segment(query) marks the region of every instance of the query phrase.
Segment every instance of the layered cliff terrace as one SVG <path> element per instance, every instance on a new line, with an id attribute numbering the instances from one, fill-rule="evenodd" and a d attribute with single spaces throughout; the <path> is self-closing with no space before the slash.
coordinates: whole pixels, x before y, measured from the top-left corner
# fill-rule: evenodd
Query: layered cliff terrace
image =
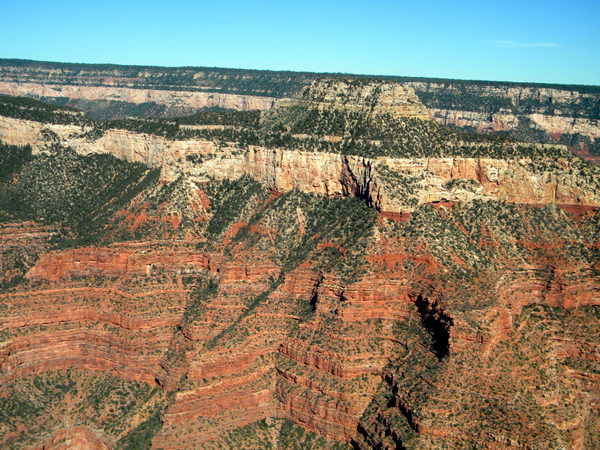
<path id="1" fill-rule="evenodd" d="M 272 109 L 280 99 L 293 97 L 316 80 L 323 78 L 344 82 L 349 80 L 379 84 L 398 84 L 413 89 L 421 103 L 426 107 L 430 118 L 441 124 L 465 131 L 506 136 L 529 142 L 567 145 L 575 153 L 587 159 L 597 162 L 600 154 L 599 100 L 600 90 L 599 86 L 583 86 L 419 78 L 409 77 L 380 77 L 337 74 L 327 74 L 190 67 L 174 68 L 139 66 L 72 64 L 0 59 L 0 93 L 15 96 L 23 96 L 41 100 L 57 105 L 74 107 L 97 119 L 122 119 L 128 117 L 176 117 L 210 109 L 226 109 L 246 111 L 257 111 Z"/>
<path id="2" fill-rule="evenodd" d="M 191 117 L 169 120 L 132 119 L 96 123 L 74 112 L 25 100 L 3 97 L 0 139 L 9 145 L 30 145 L 34 153 L 45 152 L 57 145 L 70 147 L 78 154 L 107 154 L 160 169 L 163 181 L 171 181 L 183 175 L 197 182 L 207 182 L 211 179 L 235 179 L 246 174 L 277 192 L 295 189 L 327 195 L 354 195 L 365 199 L 380 211 L 398 214 L 409 212 L 420 203 L 465 201 L 493 199 L 517 203 L 598 206 L 597 169 L 572 155 L 565 147 L 523 143 L 505 138 L 458 132 L 426 119 L 427 111 L 409 86 L 355 80 L 346 82 L 325 80 L 314 83 L 293 99 L 283 101 L 274 109 L 266 113 L 238 112 L 200 113 Z"/>
<path id="3" fill-rule="evenodd" d="M 427 120 L 411 89 L 399 86 L 323 82 L 266 114 L 206 113 L 197 116 L 194 133 L 216 133 L 183 139 L 109 127 L 94 135 L 95 123 L 53 123 L 31 116 L 40 105 L 27 106 L 0 119 L 2 141 L 30 147 L 1 146 L 0 195 L 3 277 L 0 295 L 0 434 L 3 447 L 50 446 L 70 438 L 116 448 L 294 447 L 298 438 L 308 448 L 360 448 L 504 446 L 596 448 L 597 422 L 600 282 L 598 274 L 598 170 L 560 148 L 463 135 Z M 384 154 L 351 154 L 350 143 L 363 141 Z M 225 137 L 232 130 L 259 140 L 252 144 Z M 85 120 L 82 116 L 52 109 L 49 114 Z"/>

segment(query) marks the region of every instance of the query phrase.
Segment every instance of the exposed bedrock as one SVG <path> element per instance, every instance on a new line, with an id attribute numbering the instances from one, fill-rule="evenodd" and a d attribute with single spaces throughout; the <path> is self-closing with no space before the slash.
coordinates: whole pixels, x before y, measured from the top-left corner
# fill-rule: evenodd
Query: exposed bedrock
<path id="1" fill-rule="evenodd" d="M 75 86 L 67 84 L 46 84 L 0 81 L 0 93 L 15 96 L 25 96 L 43 99 L 68 98 L 74 100 L 105 101 L 115 101 L 135 104 L 152 103 L 163 105 L 181 113 L 188 113 L 205 108 L 222 108 L 240 110 L 262 110 L 272 108 L 276 100 L 272 97 L 223 93 L 179 90 L 139 89 L 126 87 L 108 86 Z"/>
<path id="2" fill-rule="evenodd" d="M 121 116 L 122 112 L 114 104 L 161 106 L 148 108 L 128 108 L 132 114 L 147 115 L 164 115 L 185 114 L 204 107 L 218 107 L 236 109 L 269 109 L 281 96 L 294 94 L 322 75 L 230 70 L 199 68 L 157 68 L 114 66 L 110 68 L 93 66 L 81 67 L 52 63 L 27 63 L 5 60 L 0 63 L 0 92 L 4 94 L 26 96 L 54 101 L 66 101 L 93 114 L 99 112 L 108 117 Z M 598 160 L 597 147 L 600 136 L 597 111 L 594 107 L 598 102 L 598 91 L 597 87 L 549 86 L 526 84 L 447 80 L 405 79 L 393 84 L 389 80 L 376 82 L 385 88 L 375 111 L 399 111 L 430 118 L 443 124 L 485 132 L 498 132 L 525 138 L 563 141 L 586 152 L 586 147 L 593 147 L 595 155 L 585 155 Z M 373 94 L 369 87 L 362 87 L 349 96 L 343 90 L 333 91 L 321 96 L 320 107 L 328 107 L 342 95 L 347 101 L 347 110 L 354 110 Z M 405 94 L 407 89 L 414 90 L 424 106 L 418 104 Z M 405 100 L 399 106 L 398 98 Z"/>
<path id="3" fill-rule="evenodd" d="M 600 303 L 597 254 L 598 195 L 595 180 L 579 179 L 576 159 L 410 158 L 372 157 L 193 140 L 179 141 L 121 130 L 106 130 L 102 137 L 90 139 L 81 128 L 0 118 L 0 140 L 33 146 L 35 152 L 46 152 L 54 141 L 71 147 L 81 154 L 105 153 L 163 168 L 163 179 L 114 213 L 117 229 L 126 228 L 152 194 L 183 186 L 182 191 L 155 201 L 176 219 L 161 236 L 111 244 L 115 231 L 108 226 L 99 246 L 58 249 L 51 239 L 62 224 L 6 223 L 0 230 L 4 276 L 0 298 L 0 406 L 1 411 L 22 410 L 30 423 L 43 423 L 69 402 L 77 406 L 90 397 L 90 410 L 105 400 L 107 415 L 113 412 L 112 388 L 116 385 L 123 415 L 70 423 L 49 423 L 45 432 L 28 438 L 37 445 L 60 446 L 68 442 L 91 447 L 113 446 L 138 427 L 156 449 L 239 447 L 242 435 L 255 444 L 265 442 L 261 429 L 276 446 L 284 418 L 317 435 L 362 448 L 561 447 L 596 448 L 599 350 L 597 307 Z M 414 99 L 414 92 L 366 91 L 380 96 L 379 112 L 418 116 L 423 112 L 419 103 L 394 104 L 395 95 Z M 0 423 L 3 444 L 24 435 L 22 425 Z M 46 391 L 56 395 L 56 409 L 30 414 Z M 318 101 L 318 108 L 330 109 L 338 100 L 333 94 Z M 208 179 L 237 179 L 244 174 L 256 179 L 225 183 Z M 82 381 L 110 375 L 92 389 Z M 71 369 L 79 384 L 75 394 L 66 372 Z M 344 110 L 352 112 L 362 104 L 349 98 Z M 26 407 L 10 405 L 15 397 Z M 97 425 L 111 423 L 111 432 Z M 177 211 L 196 211 L 187 217 Z"/>
<path id="4" fill-rule="evenodd" d="M 80 425 L 67 429 L 61 429 L 54 432 L 50 438 L 46 441 L 42 447 L 35 447 L 31 450 L 66 450 L 71 449 L 94 450 L 107 450 L 111 448 L 102 438 L 98 436 L 91 430 L 84 426 Z"/>
<path id="5" fill-rule="evenodd" d="M 234 179 L 246 174 L 261 182 L 268 188 L 279 191 L 294 189 L 326 195 L 354 195 L 365 199 L 380 211 L 392 213 L 410 212 L 417 204 L 443 201 L 498 200 L 514 203 L 535 204 L 557 203 L 567 205 L 600 206 L 600 194 L 586 185 L 568 159 L 556 161 L 561 171 L 537 169 L 530 159 L 457 158 L 415 158 L 365 157 L 321 152 L 299 151 L 251 146 L 245 151 L 232 146 L 220 148 L 214 142 L 198 140 L 180 141 L 123 130 L 107 130 L 101 138 L 89 141 L 79 126 L 53 125 L 2 117 L 0 121 L 0 141 L 14 145 L 32 145 L 34 152 L 43 151 L 49 144 L 42 130 L 49 129 L 56 133 L 61 143 L 72 148 L 81 154 L 108 153 L 120 158 L 162 168 L 162 176 L 165 181 L 173 180 L 183 173 L 199 181 L 206 180 L 206 176 L 221 179 Z M 402 177 L 402 184 L 408 178 L 412 187 L 410 194 L 397 192 L 396 184 L 401 182 L 389 176 L 390 170 Z M 187 159 L 188 155 L 204 155 L 202 163 L 193 163 Z"/>
<path id="6" fill-rule="evenodd" d="M 279 269 L 262 255 L 241 253 L 226 261 L 220 255 L 202 254 L 190 249 L 162 247 L 149 243 L 125 243 L 106 247 L 65 250 L 45 254 L 27 274 L 32 283 L 42 283 L 35 290 L 2 294 L 0 302 L 11 307 L 4 313 L 3 329 L 9 337 L 0 350 L 1 378 L 6 381 L 68 367 L 106 371 L 127 380 L 138 380 L 175 394 L 161 418 L 161 426 L 152 443 L 159 448 L 198 448 L 218 441 L 224 432 L 268 418 L 284 418 L 329 438 L 366 447 L 408 439 L 394 425 L 398 413 L 414 435 L 429 443 L 460 440 L 461 432 L 443 421 L 444 393 L 423 410 L 413 393 L 431 385 L 432 392 L 441 392 L 448 383 L 434 377 L 437 370 L 450 370 L 447 375 L 453 381 L 462 368 L 453 366 L 467 357 L 489 361 L 520 335 L 523 326 L 515 323 L 522 311 L 536 304 L 578 311 L 583 306 L 600 304 L 596 279 L 589 268 L 550 266 L 505 272 L 512 282 L 497 285 L 499 304 L 480 313 L 489 315 L 484 327 L 475 327 L 465 312 L 457 312 L 443 297 L 444 286 L 420 291 L 405 274 L 398 263 L 412 256 L 397 252 L 370 257 L 373 265 L 381 264 L 382 270 L 351 284 L 343 286 L 335 277 L 303 265 L 291 271 L 273 288 Z M 551 340 L 556 359 L 598 362 L 597 345 L 579 336 L 555 335 Z M 211 295 L 190 310 L 197 295 L 189 285 L 183 286 L 176 281 L 181 276 L 213 279 L 217 283 Z M 387 382 L 392 393 L 377 416 L 368 409 Z M 585 380 L 591 375 L 584 367 L 572 375 Z M 402 359 L 397 371 L 388 367 L 397 357 Z M 99 286 L 80 285 L 92 277 Z M 59 432 L 52 439 L 57 442 L 70 431 Z M 118 286 L 128 279 L 129 290 Z"/>
<path id="7" fill-rule="evenodd" d="M 216 270 L 216 265 L 208 256 L 186 249 L 174 249 L 170 251 L 163 249 L 155 250 L 143 248 L 141 249 L 135 245 L 122 244 L 109 247 L 94 247 L 52 252 L 44 254 L 30 270 L 27 274 L 27 278 L 34 279 L 59 280 L 63 278 L 98 276 L 109 277 L 149 275 L 160 271 L 164 271 L 182 274 L 186 273 L 190 274 Z"/>
<path id="8" fill-rule="evenodd" d="M 109 287 L 51 287 L 34 291 L 1 294 L 0 301 L 4 305 L 3 320 L 3 331 L 9 336 L 0 349 L 0 371 L 3 377 L 10 379 L 21 376 L 71 367 L 110 371 L 126 379 L 139 380 L 152 383 L 160 369 L 161 355 L 167 348 L 183 311 L 185 293 L 181 287 L 176 285 L 148 286 L 132 293 Z"/>

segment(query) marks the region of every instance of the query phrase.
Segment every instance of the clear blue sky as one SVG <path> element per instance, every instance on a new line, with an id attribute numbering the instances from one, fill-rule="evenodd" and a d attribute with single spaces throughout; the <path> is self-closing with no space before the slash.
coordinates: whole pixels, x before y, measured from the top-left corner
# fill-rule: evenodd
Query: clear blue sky
<path id="1" fill-rule="evenodd" d="M 574 84 L 600 84 L 600 0 L 440 1 L 361 1 L 263 1 L 241 0 L 186 1 L 122 0 L 118 1 L 0 0 L 0 57 L 54 61 L 179 66 L 199 66 L 417 76 L 472 79 L 569 83 Z"/>

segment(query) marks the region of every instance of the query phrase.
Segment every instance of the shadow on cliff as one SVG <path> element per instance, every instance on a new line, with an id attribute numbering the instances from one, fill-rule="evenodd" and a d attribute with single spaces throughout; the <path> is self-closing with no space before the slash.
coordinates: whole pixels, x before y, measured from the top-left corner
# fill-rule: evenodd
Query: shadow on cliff
<path id="1" fill-rule="evenodd" d="M 422 325 L 426 328 L 432 338 L 431 349 L 440 361 L 449 354 L 450 342 L 449 344 L 450 329 L 453 325 L 453 319 L 444 311 L 440 307 L 437 302 L 428 299 L 419 294 L 415 300 L 415 304 L 420 316 Z"/>

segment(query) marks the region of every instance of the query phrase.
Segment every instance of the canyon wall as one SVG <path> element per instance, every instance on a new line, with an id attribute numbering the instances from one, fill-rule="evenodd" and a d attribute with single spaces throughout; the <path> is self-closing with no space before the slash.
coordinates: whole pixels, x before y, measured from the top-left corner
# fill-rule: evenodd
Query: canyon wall
<path id="1" fill-rule="evenodd" d="M 467 247 L 477 233 L 444 235 L 440 240 L 395 236 L 394 227 L 414 227 L 417 222 L 377 217 L 377 235 L 362 261 L 368 272 L 362 279 L 344 283 L 334 271 L 319 267 L 318 251 L 291 270 L 284 270 L 275 261 L 277 253 L 270 243 L 266 248 L 260 242 L 270 242 L 269 230 L 286 230 L 290 224 L 272 219 L 279 212 L 295 225 L 287 233 L 304 234 L 303 213 L 291 218 L 273 197 L 262 206 L 272 211 L 257 221 L 244 217 L 222 236 L 215 249 L 199 252 L 192 242 L 131 242 L 45 252 L 27 272 L 17 291 L 0 294 L 5 339 L 0 354 L 1 400 L 15 380 L 57 372 L 66 366 L 87 373 L 108 372 L 128 382 L 143 382 L 163 393 L 172 392 L 151 445 L 160 448 L 232 447 L 240 441 L 228 434 L 241 429 L 257 442 L 252 426 L 260 421 L 285 419 L 337 442 L 353 442 L 358 448 L 394 447 L 397 443 L 435 445 L 509 440 L 507 446 L 548 442 L 547 425 L 564 427 L 560 440 L 573 439 L 574 448 L 581 448 L 590 431 L 588 402 L 597 392 L 587 361 L 597 361 L 598 334 L 588 330 L 598 325 L 588 317 L 600 303 L 600 290 L 593 263 L 559 257 L 575 244 L 569 235 L 560 237 L 533 227 L 521 235 L 517 248 L 534 249 L 522 255 L 524 262 L 504 261 L 512 253 L 500 228 L 494 230 L 505 210 L 491 217 L 485 207 L 477 211 L 487 232 L 474 251 L 481 259 L 495 258 L 492 264 L 470 268 L 474 290 L 457 276 L 446 278 L 456 270 L 444 257 L 461 265 L 463 239 Z M 492 402 L 499 394 L 516 390 L 531 395 L 540 406 L 523 405 L 519 396 L 507 401 L 536 432 L 513 429 L 510 438 L 486 419 L 515 422 L 513 416 L 482 416 L 481 402 Z M 529 357 L 545 345 L 554 358 L 538 368 L 520 360 L 522 351 Z M 538 369 L 553 375 L 561 390 L 542 384 L 534 389 L 529 381 Z M 430 213 L 452 224 L 464 211 L 457 206 L 445 206 Z M 77 428 L 64 425 L 41 439 L 53 443 L 61 436 L 80 433 Z M 98 424 L 93 427 L 108 445 L 124 436 Z M 336 237 L 320 240 L 317 249 L 342 248 Z M 526 222 L 533 208 L 521 207 L 513 220 Z M 579 228 L 584 225 L 557 211 L 556 218 Z M 233 231 L 250 225 L 247 236 L 231 240 Z M 524 418 L 530 408 L 541 408 L 542 414 Z M 437 223 L 424 222 L 418 237 Z M 555 249 L 548 255 L 537 251 L 540 246 Z M 138 424 L 148 413 L 138 409 Z M 488 435 L 476 434 L 485 425 Z M 285 231 L 279 231 L 279 239 L 287 239 Z M 78 427 L 77 414 L 70 413 Z"/>
<path id="2" fill-rule="evenodd" d="M 274 106 L 276 99 L 271 97 L 211 92 L 147 89 L 138 89 L 126 87 L 102 86 L 85 86 L 62 84 L 43 84 L 8 82 L 0 82 L 0 93 L 13 96 L 24 96 L 42 99 L 67 98 L 73 100 L 79 100 L 113 102 L 123 102 L 138 105 L 144 103 L 151 103 L 166 106 L 182 115 L 206 108 L 219 108 L 241 110 L 260 110 L 269 109 Z"/>
<path id="3" fill-rule="evenodd" d="M 319 143 L 344 139 L 325 131 L 313 139 L 315 150 L 204 139 L 175 139 L 118 129 L 96 129 L 87 125 L 62 125 L 0 116 L 0 142 L 33 148 L 33 156 L 18 148 L 1 147 L 8 162 L 0 182 L 2 276 L 0 290 L 0 441 L 3 447 L 86 445 L 97 448 L 250 448 L 261 445 L 273 448 L 337 448 L 351 444 L 356 448 L 499 448 L 598 447 L 598 384 L 600 280 L 598 274 L 598 169 L 567 153 L 539 144 L 531 157 L 391 157 L 317 151 Z M 332 116 L 366 119 L 366 126 L 401 117 L 407 135 L 417 130 L 434 133 L 413 90 L 401 85 L 320 82 L 308 97 L 280 103 L 280 120 L 291 129 L 290 110 L 304 119 L 317 111 L 316 127 Z M 70 214 L 45 224 L 53 190 Z M 160 168 L 163 175 L 120 160 L 91 164 L 97 153 Z M 105 193 L 130 172 L 130 180 Z M 476 148 L 460 142 L 465 154 Z M 500 142 L 500 150 L 519 144 Z"/>
<path id="4" fill-rule="evenodd" d="M 113 129 L 105 130 L 100 138 L 89 138 L 91 129 L 74 125 L 54 125 L 0 116 L 0 141 L 13 145 L 30 145 L 35 153 L 43 151 L 54 144 L 70 147 L 80 154 L 106 153 L 125 160 L 142 163 L 152 167 L 162 167 L 162 179 L 170 182 L 183 173 L 199 181 L 211 179 L 235 179 L 245 174 L 254 178 L 273 190 L 282 191 L 293 189 L 327 195 L 357 195 L 366 197 L 378 210 L 393 213 L 410 212 L 417 204 L 447 201 L 464 201 L 493 199 L 515 203 L 534 204 L 558 203 L 567 205 L 600 206 L 598 193 L 585 188 L 585 180 L 578 175 L 572 161 L 564 159 L 555 162 L 560 168 L 559 172 L 535 168 L 535 162 L 528 158 L 506 159 L 457 157 L 453 158 L 415 158 L 365 157 L 323 152 L 300 151 L 251 145 L 242 149 L 233 142 L 224 146 L 211 141 L 196 139 L 176 140 L 124 130 Z M 413 191 L 402 195 L 395 192 L 393 173 L 412 179 Z M 380 175 L 384 172 L 393 174 L 385 179 Z M 201 162 L 195 162 L 193 156 L 201 156 Z"/>
<path id="5" fill-rule="evenodd" d="M 597 114 L 593 110 L 598 94 L 596 87 L 532 85 L 514 83 L 486 82 L 460 82 L 449 80 L 447 82 L 422 80 L 408 82 L 428 108 L 441 120 L 443 112 L 455 111 L 456 116 L 446 118 L 449 122 L 457 120 L 456 125 L 474 127 L 485 122 L 484 115 L 469 117 L 469 113 L 479 113 L 497 114 L 492 122 L 490 131 L 498 131 L 509 130 L 518 125 L 517 116 L 525 113 L 527 118 L 535 119 L 541 127 L 541 120 L 545 115 L 549 121 L 556 120 L 565 126 L 569 118 L 581 128 L 570 128 L 571 134 L 582 131 L 587 137 L 597 137 Z M 440 108 L 444 102 L 444 96 L 452 99 L 454 105 L 448 105 L 444 108 Z M 557 132 L 558 124 L 555 129 L 548 127 L 546 131 Z M 458 122 L 463 115 L 465 122 Z M 586 130 L 584 124 L 591 125 Z"/>
<path id="6" fill-rule="evenodd" d="M 133 115 L 166 116 L 189 114 L 201 108 L 218 107 L 242 110 L 272 108 L 278 98 L 292 97 L 318 78 L 352 78 L 359 80 L 365 77 L 330 74 L 257 71 L 208 68 L 173 68 L 49 63 L 13 60 L 0 60 L 0 94 L 27 96 L 62 104 L 66 103 L 104 118 L 124 117 L 126 112 Z M 600 90 L 594 86 L 545 85 L 541 84 L 428 79 L 404 77 L 385 77 L 386 81 L 395 81 L 412 88 L 432 119 L 442 124 L 472 131 L 503 134 L 531 142 L 559 143 L 567 145 L 582 157 L 597 162 L 600 154 L 599 143 L 600 131 L 597 105 L 600 100 Z M 117 106 L 118 102 L 131 105 L 158 105 L 162 108 L 130 108 L 122 110 Z"/>
<path id="7" fill-rule="evenodd" d="M 600 133 L 599 116 L 596 106 L 599 100 L 598 88 L 592 87 L 549 86 L 521 85 L 508 83 L 411 81 L 407 83 L 413 88 L 421 100 L 427 107 L 431 118 L 438 123 L 481 133 L 493 133 L 511 136 L 530 142 L 560 143 L 567 145 L 576 153 L 585 158 L 595 162 L 600 160 Z"/>

